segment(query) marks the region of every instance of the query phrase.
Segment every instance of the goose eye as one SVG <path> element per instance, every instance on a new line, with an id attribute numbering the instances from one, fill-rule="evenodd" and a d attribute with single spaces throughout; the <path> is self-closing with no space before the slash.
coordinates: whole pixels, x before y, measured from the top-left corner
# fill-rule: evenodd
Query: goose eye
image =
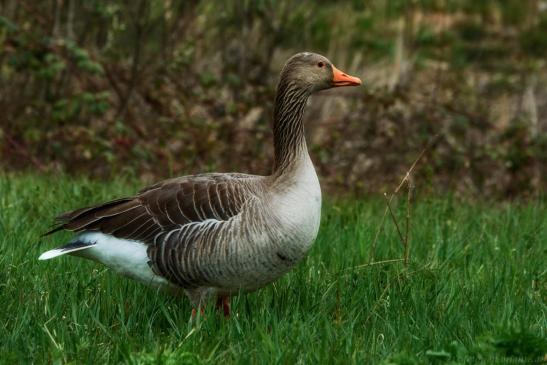
<path id="1" fill-rule="evenodd" d="M 319 62 L 318 61 L 317 66 L 321 68 L 324 67 L 324 63 L 323 62 Z"/>

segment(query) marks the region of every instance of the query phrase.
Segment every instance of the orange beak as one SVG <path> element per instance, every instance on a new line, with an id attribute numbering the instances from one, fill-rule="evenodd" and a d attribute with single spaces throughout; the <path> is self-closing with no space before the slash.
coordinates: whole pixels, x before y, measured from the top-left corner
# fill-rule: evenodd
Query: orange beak
<path id="1" fill-rule="evenodd" d="M 332 83 L 334 87 L 345 86 L 356 86 L 361 85 L 361 81 L 358 77 L 350 76 L 343 72 L 338 69 L 333 65 L 332 67 L 333 73 L 333 78 Z"/>

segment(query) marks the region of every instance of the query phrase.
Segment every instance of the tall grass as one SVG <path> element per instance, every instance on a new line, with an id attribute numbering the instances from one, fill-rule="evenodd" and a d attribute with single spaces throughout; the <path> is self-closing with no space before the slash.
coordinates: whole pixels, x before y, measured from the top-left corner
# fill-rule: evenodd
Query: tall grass
<path id="1" fill-rule="evenodd" d="M 353 201 L 330 200 L 325 203 L 319 236 L 309 256 L 296 270 L 263 290 L 232 298 L 233 317 L 226 321 L 209 307 L 199 323 L 189 321 L 191 307 L 185 299 L 170 297 L 118 276 L 96 263 L 71 257 L 42 262 L 36 260 L 41 252 L 66 241 L 70 235 L 64 233 L 42 239 L 39 234 L 47 230 L 53 216 L 64 210 L 134 192 L 136 185 L 116 180 L 108 184 L 65 178 L 8 175 L 0 178 L 0 354 L 0 362 L 123 363 L 342 363 L 492 363 L 522 359 L 540 362 L 547 351 L 545 289 L 546 272 L 547 210 L 544 200 L 526 203 L 496 204 L 460 202 L 449 197 L 421 198 L 412 208 L 412 231 L 411 260 L 407 269 L 401 262 L 380 262 L 402 257 L 402 247 L 393 225 L 388 220 L 378 242 L 375 263 L 369 265 L 370 246 L 385 208 L 383 198 L 365 198 Z M 393 205 L 395 214 L 405 215 L 404 200 Z"/>

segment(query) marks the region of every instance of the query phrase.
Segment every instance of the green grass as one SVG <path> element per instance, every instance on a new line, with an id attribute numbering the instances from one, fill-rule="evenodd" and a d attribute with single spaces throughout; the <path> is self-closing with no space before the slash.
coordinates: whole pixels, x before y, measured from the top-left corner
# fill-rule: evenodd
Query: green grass
<path id="1" fill-rule="evenodd" d="M 275 283 L 257 292 L 232 298 L 234 317 L 226 321 L 209 308 L 199 325 L 189 322 L 191 307 L 185 299 L 169 297 L 114 274 L 98 264 L 72 257 L 65 257 L 45 262 L 36 260 L 40 253 L 65 241 L 71 235 L 62 233 L 52 237 L 40 238 L 57 212 L 135 192 L 136 184 L 119 182 L 101 183 L 78 179 L 7 175 L 0 178 L 0 362 L 67 363 L 226 363 L 306 363 L 411 364 L 500 363 L 525 359 L 539 362 L 547 352 L 546 326 L 547 210 L 545 200 L 509 204 L 465 203 L 449 197 L 435 198 L 419 197 L 413 207 L 411 261 L 408 268 L 397 262 L 358 267 L 368 262 L 370 246 L 384 210 L 383 199 L 368 198 L 357 201 L 330 201 L 325 203 L 319 236 L 307 259 L 294 271 Z M 376 261 L 401 258 L 402 249 L 392 222 L 388 220 L 377 246 Z M 395 209 L 402 218 L 405 202 L 399 202 Z"/>

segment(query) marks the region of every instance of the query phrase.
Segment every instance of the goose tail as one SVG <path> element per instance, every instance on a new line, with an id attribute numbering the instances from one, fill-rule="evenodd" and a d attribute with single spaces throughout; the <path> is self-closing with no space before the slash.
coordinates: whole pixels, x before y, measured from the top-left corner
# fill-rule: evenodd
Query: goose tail
<path id="1" fill-rule="evenodd" d="M 78 240 L 71 242 L 67 244 L 45 252 L 39 256 L 38 260 L 48 260 L 60 256 L 78 251 L 84 250 L 89 248 L 95 245 L 95 242 L 85 242 Z"/>

